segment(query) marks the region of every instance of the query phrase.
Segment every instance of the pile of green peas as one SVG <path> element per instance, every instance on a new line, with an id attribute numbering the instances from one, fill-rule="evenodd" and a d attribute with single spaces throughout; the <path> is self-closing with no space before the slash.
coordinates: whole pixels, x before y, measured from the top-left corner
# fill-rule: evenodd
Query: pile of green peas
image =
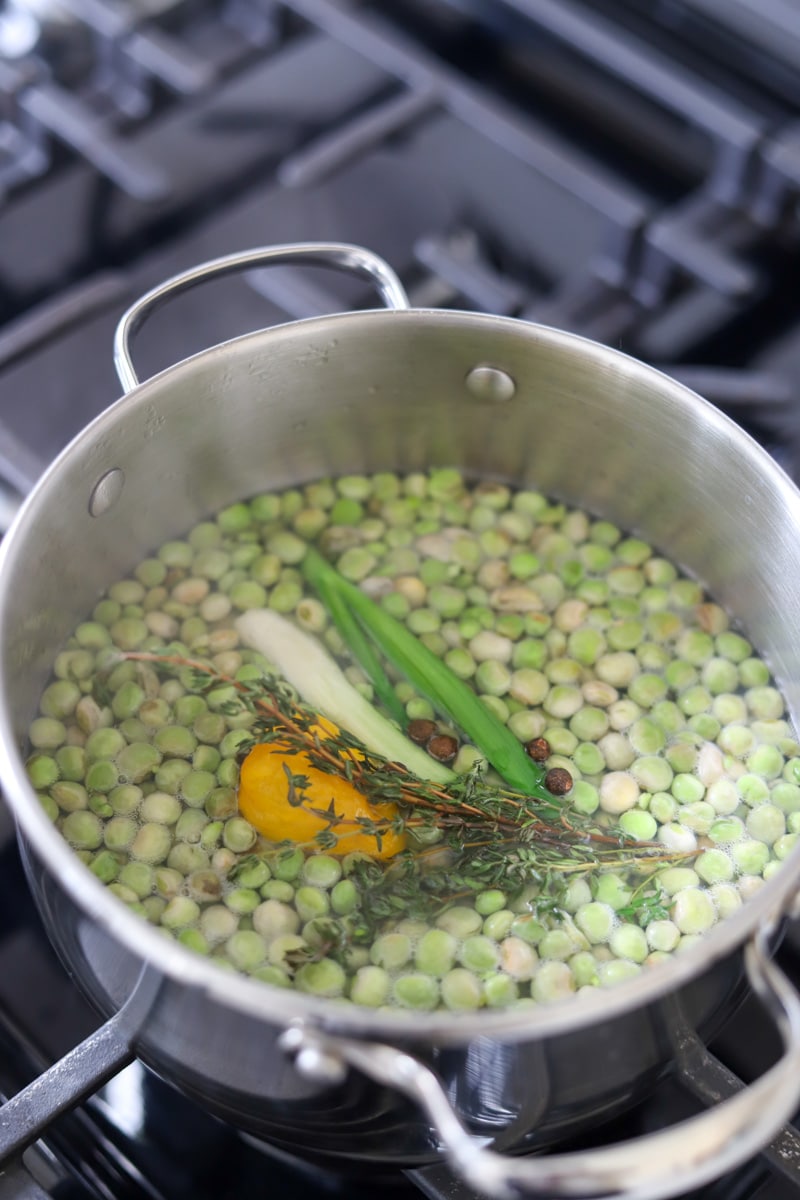
<path id="1" fill-rule="evenodd" d="M 119 899 L 169 937 L 220 965 L 270 983 L 365 1006 L 454 1011 L 544 1003 L 628 979 L 684 950 L 737 909 L 776 872 L 800 834 L 800 750 L 768 668 L 726 613 L 646 542 L 588 514 L 495 481 L 468 484 L 457 470 L 443 468 L 401 476 L 389 473 L 324 480 L 235 504 L 164 545 L 111 587 L 61 650 L 30 731 L 29 777 L 45 810 L 92 873 Z M 319 600 L 306 591 L 299 567 L 311 541 L 449 666 L 523 743 L 545 737 L 551 751 L 545 767 L 566 767 L 575 783 L 563 803 L 640 841 L 656 841 L 687 858 L 642 877 L 634 871 L 602 870 L 570 875 L 562 891 L 560 915 L 543 912 L 536 883 L 511 894 L 492 888 L 451 906 L 433 900 L 429 920 L 388 919 L 368 945 L 357 936 L 370 901 L 358 881 L 357 858 L 273 847 L 237 812 L 238 763 L 254 717 L 245 709 L 230 711 L 235 690 L 222 684 L 199 696 L 185 667 L 166 675 L 147 662 L 120 659 L 119 651 L 160 652 L 201 659 L 240 682 L 256 680 L 270 664 L 241 644 L 233 621 L 247 609 L 270 607 L 322 639 L 359 690 L 372 699 L 371 685 L 351 659 Z M 395 688 L 410 720 L 439 716 L 406 680 Z M 661 915 L 640 921 L 631 906 L 645 884 L 661 893 Z M 463 774 L 481 757 L 474 745 L 462 743 L 452 767 Z"/>

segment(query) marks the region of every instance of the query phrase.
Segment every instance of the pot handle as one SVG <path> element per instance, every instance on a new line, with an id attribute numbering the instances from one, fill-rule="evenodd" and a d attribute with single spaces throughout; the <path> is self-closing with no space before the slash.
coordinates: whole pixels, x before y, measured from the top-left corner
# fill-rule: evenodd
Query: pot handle
<path id="1" fill-rule="evenodd" d="M 606 1197 L 621 1200 L 659 1200 L 696 1189 L 724 1174 L 757 1153 L 792 1116 L 800 1096 L 800 998 L 785 975 L 769 958 L 768 939 L 771 929 L 759 929 L 745 948 L 745 964 L 750 983 L 778 1026 L 784 1046 L 784 1056 L 754 1084 L 702 1114 L 658 1132 L 602 1148 L 568 1153 L 514 1158 L 484 1148 L 483 1140 L 466 1133 L 435 1073 L 411 1055 L 387 1045 L 345 1039 L 293 1025 L 282 1035 L 284 1048 L 296 1055 L 296 1067 L 304 1073 L 334 1080 L 336 1068 L 354 1067 L 378 1083 L 395 1088 L 417 1103 L 426 1114 L 454 1173 L 484 1196 L 505 1200 L 521 1196 L 572 1197 Z"/>
<path id="2" fill-rule="evenodd" d="M 256 268 L 287 263 L 320 266 L 347 270 L 372 281 L 386 308 L 394 310 L 410 308 L 409 300 L 398 277 L 383 259 L 365 248 L 345 243 L 300 243 L 260 248 L 228 255 L 205 262 L 172 277 L 147 292 L 131 305 L 119 320 L 114 337 L 114 361 L 116 370 L 125 394 L 138 387 L 139 381 L 131 359 L 130 340 L 146 320 L 164 301 L 211 278 Z"/>

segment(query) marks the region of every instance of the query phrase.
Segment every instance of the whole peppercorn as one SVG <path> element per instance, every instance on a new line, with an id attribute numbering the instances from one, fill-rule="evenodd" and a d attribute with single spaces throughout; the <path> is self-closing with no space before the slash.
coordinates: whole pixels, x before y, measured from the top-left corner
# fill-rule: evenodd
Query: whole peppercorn
<path id="1" fill-rule="evenodd" d="M 545 762 L 551 753 L 551 748 L 546 738 L 542 737 L 532 738 L 524 747 L 528 755 L 536 762 Z"/>
<path id="2" fill-rule="evenodd" d="M 571 774 L 564 768 L 555 767 L 549 770 L 545 775 L 544 784 L 548 791 L 555 795 L 563 795 L 570 791 L 573 785 L 573 780 Z"/>
<path id="3" fill-rule="evenodd" d="M 436 734 L 427 741 L 427 750 L 430 755 L 439 761 L 445 763 L 450 762 L 455 758 L 458 751 L 458 742 L 456 738 L 446 734 Z"/>
<path id="4" fill-rule="evenodd" d="M 407 727 L 407 734 L 410 739 L 416 743 L 424 746 L 428 741 L 437 731 L 437 727 L 435 722 L 429 719 L 422 718 L 418 718 L 410 721 Z"/>

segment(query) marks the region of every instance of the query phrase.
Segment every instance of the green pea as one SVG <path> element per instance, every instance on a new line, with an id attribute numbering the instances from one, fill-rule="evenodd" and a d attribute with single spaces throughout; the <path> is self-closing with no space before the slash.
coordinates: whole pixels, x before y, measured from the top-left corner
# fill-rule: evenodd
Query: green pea
<path id="1" fill-rule="evenodd" d="M 701 880 L 708 884 L 714 884 L 728 881 L 734 876 L 734 865 L 730 856 L 724 851 L 717 849 L 709 849 L 699 856 L 696 861 L 696 871 Z"/>
<path id="2" fill-rule="evenodd" d="M 75 637 L 81 647 L 85 649 L 97 650 L 109 645 L 111 641 L 111 634 L 103 625 L 97 622 L 84 622 L 75 629 Z"/>
<path id="3" fill-rule="evenodd" d="M 656 721 L 646 718 L 640 718 L 633 723 L 628 730 L 628 738 L 631 745 L 638 755 L 650 756 L 655 755 L 664 747 L 666 741 L 664 730 Z"/>
<path id="4" fill-rule="evenodd" d="M 546 932 L 538 944 L 538 953 L 542 960 L 565 960 L 575 952 L 576 946 L 572 936 L 565 929 L 554 929 Z M 577 910 L 585 906 L 579 905 Z"/>
<path id="5" fill-rule="evenodd" d="M 186 804 L 193 808 L 200 808 L 204 805 L 215 785 L 216 781 L 215 776 L 210 771 L 190 770 L 180 780 L 178 792 L 180 796 Z"/>
<path id="6" fill-rule="evenodd" d="M 703 712 L 690 717 L 688 723 L 688 728 L 699 735 L 704 741 L 715 741 L 721 731 L 721 724 L 710 712 Z"/>
<path id="7" fill-rule="evenodd" d="M 191 771 L 191 765 L 183 759 L 174 759 L 170 758 L 162 762 L 155 772 L 154 779 L 155 786 L 162 791 L 176 796 L 181 789 L 183 781 Z"/>
<path id="8" fill-rule="evenodd" d="M 436 918 L 436 926 L 448 932 L 458 939 L 468 937 L 476 933 L 481 929 L 483 922 L 481 916 L 475 909 L 465 906 L 457 905 L 447 910 Z"/>
<path id="9" fill-rule="evenodd" d="M 143 899 L 153 892 L 155 882 L 153 868 L 145 862 L 129 862 L 119 870 L 119 882 L 134 892 L 139 899 Z"/>
<path id="10" fill-rule="evenodd" d="M 430 975 L 440 977 L 450 971 L 454 963 L 458 946 L 458 942 L 452 935 L 441 929 L 432 929 L 425 933 L 418 942 L 415 953 L 415 964 L 418 970 Z"/>
<path id="11" fill-rule="evenodd" d="M 352 497 L 340 497 L 333 503 L 330 513 L 331 524 L 336 525 L 354 526 L 359 524 L 363 516 L 364 509 L 360 501 Z M 403 502 L 398 502 L 397 507 L 392 507 L 391 514 L 397 516 L 402 511 L 408 518 L 412 518 L 413 510 L 409 507 L 400 508 Z M 387 520 L 390 514 L 386 513 Z"/>
<path id="12" fill-rule="evenodd" d="M 698 755 L 697 747 L 692 744 L 683 742 L 674 742 L 666 747 L 665 758 L 674 772 L 681 775 L 688 775 L 696 767 Z M 691 792 L 693 785 L 686 783 L 686 788 Z"/>
<path id="13" fill-rule="evenodd" d="M 487 1006 L 493 1008 L 500 1008 L 507 1007 L 515 1002 L 519 996 L 519 989 L 517 983 L 509 976 L 503 973 L 488 975 L 483 981 L 484 994 Z"/>
<path id="14" fill-rule="evenodd" d="M 483 921 L 482 930 L 485 935 L 495 941 L 502 941 L 509 933 L 516 916 L 510 909 L 502 909 L 491 914 Z"/>
<path id="15" fill-rule="evenodd" d="M 708 836 L 712 842 L 723 845 L 736 842 L 742 839 L 745 831 L 744 823 L 735 816 L 726 816 L 714 822 L 708 832 Z"/>
<path id="16" fill-rule="evenodd" d="M 224 897 L 224 904 L 238 915 L 248 915 L 254 912 L 261 904 L 261 897 L 258 891 L 250 888 L 238 887 L 227 893 Z"/>
<path id="17" fill-rule="evenodd" d="M 658 829 L 658 823 L 651 813 L 637 808 L 626 811 L 620 815 L 618 823 L 621 830 L 628 836 L 638 841 L 647 841 L 655 839 Z"/>
<path id="18" fill-rule="evenodd" d="M 209 825 L 209 819 L 205 812 L 195 809 L 187 809 L 180 812 L 175 828 L 175 836 L 177 840 L 195 843 L 200 841 L 204 830 Z"/>
<path id="19" fill-rule="evenodd" d="M 679 695 L 696 684 L 698 677 L 697 667 L 685 659 L 677 658 L 671 661 L 665 670 L 665 679 L 670 689 Z"/>
<path id="20" fill-rule="evenodd" d="M 785 763 L 783 756 L 777 747 L 768 745 L 761 745 L 750 754 L 746 761 L 748 771 L 761 776 L 766 779 L 770 780 L 778 778 L 782 773 Z"/>
<path id="21" fill-rule="evenodd" d="M 418 972 L 412 972 L 398 976 L 394 983 L 392 992 L 395 1002 L 401 1007 L 424 1011 L 431 1011 L 437 1006 L 440 992 L 438 980 L 428 975 Z"/>
<path id="22" fill-rule="evenodd" d="M 182 725 L 167 725 L 157 731 L 154 736 L 153 743 L 161 754 L 176 758 L 190 756 L 196 748 L 197 742 L 192 732 Z"/>
<path id="23" fill-rule="evenodd" d="M 115 816 L 106 822 L 103 828 L 103 839 L 109 850 L 119 852 L 128 848 L 136 835 L 138 827 L 137 823 L 129 817 L 123 816 Z"/>
<path id="24" fill-rule="evenodd" d="M 122 684 L 114 696 L 111 705 L 114 715 L 121 720 L 136 715 L 145 699 L 145 692 L 136 682 L 130 681 Z"/>
<path id="25" fill-rule="evenodd" d="M 275 861 L 270 865 L 276 880 L 293 882 L 300 874 L 305 861 L 302 851 L 298 850 L 285 850 L 278 853 Z"/>
<path id="26" fill-rule="evenodd" d="M 388 933 L 377 937 L 370 950 L 370 958 L 373 964 L 380 966 L 389 971 L 393 971 L 403 967 L 411 960 L 413 951 L 411 939 L 407 935 L 399 933 Z"/>
<path id="27" fill-rule="evenodd" d="M 282 580 L 276 584 L 269 594 L 269 607 L 280 613 L 290 613 L 294 611 L 302 599 L 302 587 L 298 582 L 291 580 Z M 259 604 L 252 603 L 249 607 L 263 607 L 263 603 Z"/>
<path id="28" fill-rule="evenodd" d="M 263 938 L 254 930 L 238 930 L 225 942 L 225 951 L 228 958 L 237 969 L 246 972 L 253 970 L 260 966 L 266 958 L 267 952 L 267 946 Z M 302 986 L 298 978 L 295 983 L 299 990 L 311 990 Z"/>
<path id="29" fill-rule="evenodd" d="M 55 718 L 47 717 L 40 717 L 33 721 L 29 729 L 29 738 L 33 746 L 40 750 L 55 750 L 66 742 L 67 730 L 63 722 Z"/>
<path id="30" fill-rule="evenodd" d="M 368 1007 L 377 1008 L 387 1004 L 391 988 L 391 977 L 382 967 L 373 965 L 364 965 L 357 970 L 350 987 L 350 998 L 354 1003 Z"/>
<path id="31" fill-rule="evenodd" d="M 215 746 L 207 745 L 199 745 L 192 756 L 192 766 L 196 772 L 213 776 L 220 764 L 221 756 L 218 750 Z"/>
<path id="32" fill-rule="evenodd" d="M 62 812 L 68 812 L 77 811 L 89 807 L 89 798 L 85 787 L 79 783 L 72 781 L 63 781 L 53 784 L 50 795 Z"/>
<path id="33" fill-rule="evenodd" d="M 773 786 L 770 796 L 771 801 L 785 813 L 790 814 L 800 812 L 800 786 L 796 783 L 782 782 Z"/>
<path id="34" fill-rule="evenodd" d="M 626 906 L 630 902 L 631 890 L 623 879 L 618 875 L 612 872 L 601 874 L 596 883 L 595 897 L 598 903 L 609 905 L 615 911 Z"/>
<path id="35" fill-rule="evenodd" d="M 570 799 L 572 804 L 579 813 L 590 815 L 597 811 L 600 805 L 600 798 L 598 789 L 592 784 L 584 780 L 578 780 L 574 782 Z"/>
<path id="36" fill-rule="evenodd" d="M 260 888 L 260 893 L 264 900 L 274 899 L 284 903 L 288 903 L 292 901 L 294 896 L 294 887 L 287 881 L 276 879 L 270 879 Z"/>
<path id="37" fill-rule="evenodd" d="M 77 850 L 97 850 L 103 842 L 103 827 L 101 822 L 95 814 L 87 810 L 79 810 L 68 813 L 61 824 L 61 831 L 66 840 Z"/>
<path id="38" fill-rule="evenodd" d="M 790 832 L 778 838 L 773 845 L 773 850 L 777 860 L 782 861 L 788 854 L 792 852 L 798 841 L 798 832 Z"/>
<path id="39" fill-rule="evenodd" d="M 255 843 L 257 836 L 256 831 L 249 822 L 239 817 L 231 817 L 225 824 L 223 832 L 223 844 L 234 853 L 241 853 L 251 849 Z"/>
<path id="40" fill-rule="evenodd" d="M 750 811 L 745 822 L 747 831 L 752 838 L 767 845 L 773 845 L 786 831 L 786 818 L 784 812 L 778 807 L 772 804 L 762 804 Z"/>
<path id="41" fill-rule="evenodd" d="M 679 804 L 690 804 L 702 799 L 705 794 L 705 787 L 697 776 L 686 773 L 679 773 L 672 779 L 671 792 Z"/>
<path id="42" fill-rule="evenodd" d="M 763 661 L 754 657 L 749 657 L 739 662 L 739 677 L 740 683 L 744 688 L 765 687 L 769 681 L 769 669 Z"/>
<path id="43" fill-rule="evenodd" d="M 609 946 L 611 950 L 617 957 L 639 963 L 644 962 L 649 952 L 649 948 L 645 931 L 637 925 L 629 923 L 621 923 L 613 931 L 609 940 Z"/>
<path id="44" fill-rule="evenodd" d="M 146 700 L 139 706 L 138 715 L 139 720 L 146 730 L 156 729 L 168 723 L 172 714 L 171 706 L 160 698 Z"/>
<path id="45" fill-rule="evenodd" d="M 717 921 L 717 914 L 713 901 L 708 893 L 693 887 L 689 887 L 678 892 L 673 898 L 672 919 L 682 934 L 700 934 L 710 928 Z"/>
<path id="46" fill-rule="evenodd" d="M 652 707 L 650 715 L 652 719 L 658 723 L 667 734 L 673 734 L 679 731 L 685 725 L 685 719 L 683 713 L 673 701 L 663 700 L 658 702 Z"/>
<path id="47" fill-rule="evenodd" d="M 342 866 L 339 860 L 331 856 L 319 854 L 311 856 L 304 861 L 301 874 L 305 883 L 313 887 L 328 890 L 340 881 L 342 874 Z"/>
<path id="48" fill-rule="evenodd" d="M 629 979 L 633 978 L 640 973 L 642 969 L 640 965 L 629 960 L 621 959 L 613 959 L 599 964 L 598 971 L 599 986 L 604 988 L 609 987 L 615 987 Z"/>
<path id="49" fill-rule="evenodd" d="M 585 775 L 596 775 L 601 773 L 605 765 L 605 760 L 600 750 L 594 743 L 586 742 L 577 746 L 573 752 L 572 757 L 574 765 L 578 772 Z"/>
<path id="50" fill-rule="evenodd" d="M 91 872 L 105 884 L 111 883 L 116 879 L 120 869 L 120 865 L 116 855 L 107 850 L 103 850 L 94 857 L 89 865 Z"/>
<path id="51" fill-rule="evenodd" d="M 132 857 L 144 863 L 155 864 L 163 862 L 168 856 L 172 842 L 172 835 L 170 829 L 160 824 L 150 823 L 144 823 L 139 829 L 130 847 L 130 852 Z"/>
<path id="52" fill-rule="evenodd" d="M 218 768 L 216 775 L 217 781 L 221 787 L 235 789 L 238 784 L 240 772 L 238 763 L 232 759 L 223 759 Z"/>
<path id="53" fill-rule="evenodd" d="M 181 814 L 181 805 L 175 796 L 164 792 L 154 792 L 143 799 L 139 810 L 142 821 L 167 825 L 175 824 Z"/>
<path id="54" fill-rule="evenodd" d="M 86 785 L 90 792 L 108 793 L 116 786 L 119 780 L 119 772 L 115 764 L 106 760 L 100 760 L 91 764 L 86 774 Z"/>
<path id="55" fill-rule="evenodd" d="M 506 896 L 504 892 L 498 889 L 491 889 L 477 894 L 474 903 L 475 909 L 480 915 L 485 917 L 506 907 Z"/>
<path id="56" fill-rule="evenodd" d="M 591 705 L 587 705 L 576 713 L 570 720 L 569 727 L 572 733 L 582 742 L 596 742 L 608 732 L 609 726 L 609 715 L 605 710 Z"/>
<path id="57" fill-rule="evenodd" d="M 357 887 L 351 879 L 341 879 L 332 887 L 330 895 L 331 908 L 338 915 L 348 915 L 356 910 L 360 899 Z"/>
<path id="58" fill-rule="evenodd" d="M 255 910 L 252 917 L 254 929 L 268 942 L 279 936 L 286 934 L 296 934 L 300 926 L 301 916 L 287 904 L 275 898 L 270 898 L 263 901 Z"/>
<path id="59" fill-rule="evenodd" d="M 126 740 L 118 730 L 109 728 L 100 728 L 91 733 L 87 739 L 85 749 L 87 758 L 90 762 L 113 758 L 126 748 Z"/>
<path id="60" fill-rule="evenodd" d="M 441 998 L 445 1006 L 452 1011 L 471 1011 L 480 1007 L 483 1001 L 483 989 L 480 981 L 468 970 L 462 967 L 456 967 L 444 975 L 441 981 Z"/>
<path id="61" fill-rule="evenodd" d="M 615 926 L 616 917 L 615 910 L 609 903 L 600 901 L 593 901 L 579 907 L 575 915 L 575 923 L 588 940 L 594 944 L 606 942 Z"/>
<path id="62" fill-rule="evenodd" d="M 735 692 L 739 681 L 739 673 L 735 664 L 724 657 L 714 656 L 707 660 L 702 669 L 701 678 L 703 684 L 713 696 Z"/>
<path id="63" fill-rule="evenodd" d="M 120 776 L 129 783 L 136 784 L 141 782 L 151 776 L 161 761 L 161 754 L 155 746 L 145 742 L 135 742 L 122 748 L 116 756 L 116 762 Z"/>
<path id="64" fill-rule="evenodd" d="M 325 916 L 330 910 L 330 901 L 327 891 L 317 887 L 307 885 L 299 887 L 296 891 L 294 899 L 295 907 L 302 921 L 306 922 L 318 917 Z"/>

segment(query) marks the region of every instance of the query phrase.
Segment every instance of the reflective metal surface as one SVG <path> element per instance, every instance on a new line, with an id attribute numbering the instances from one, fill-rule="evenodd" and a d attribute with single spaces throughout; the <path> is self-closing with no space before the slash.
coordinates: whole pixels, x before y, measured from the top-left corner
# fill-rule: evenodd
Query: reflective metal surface
<path id="1" fill-rule="evenodd" d="M 467 472 L 529 483 L 636 530 L 698 575 L 721 602 L 736 610 L 797 706 L 800 611 L 800 497 L 763 452 L 714 410 L 663 376 L 598 345 L 524 323 L 465 314 L 408 311 L 319 318 L 247 337 L 197 356 L 141 386 L 90 427 L 45 477 L 1 551 L 0 608 L 4 782 L 30 848 L 31 884 L 56 945 L 98 1007 L 112 1013 L 132 995 L 145 958 L 161 978 L 153 1006 L 135 1040 L 136 1052 L 213 1111 L 287 1148 L 314 1145 L 319 1156 L 421 1165 L 438 1157 L 437 1136 L 425 1117 L 388 1089 L 351 1073 L 342 1084 L 301 1077 L 277 1043 L 284 1026 L 299 1016 L 326 1033 L 387 1041 L 433 1067 L 469 1131 L 494 1138 L 499 1149 L 537 1145 L 623 1106 L 650 1087 L 671 1057 L 670 1004 L 678 997 L 690 1028 L 706 1032 L 727 1008 L 741 972 L 740 954 L 749 933 L 796 891 L 796 857 L 742 909 L 683 956 L 611 992 L 534 1013 L 482 1013 L 477 1016 L 373 1014 L 267 988 L 223 973 L 161 938 L 114 900 L 71 854 L 32 799 L 17 751 L 56 647 L 103 587 L 160 542 L 242 495 L 332 473 L 388 469 L 411 470 L 433 463 L 459 463 Z M 464 384 L 475 367 L 489 362 L 516 381 L 513 399 L 486 406 Z M 92 518 L 88 506 L 93 486 L 114 467 L 124 472 L 125 488 L 111 511 Z M 34 576 L 21 566 L 46 557 L 52 569 Z"/>

